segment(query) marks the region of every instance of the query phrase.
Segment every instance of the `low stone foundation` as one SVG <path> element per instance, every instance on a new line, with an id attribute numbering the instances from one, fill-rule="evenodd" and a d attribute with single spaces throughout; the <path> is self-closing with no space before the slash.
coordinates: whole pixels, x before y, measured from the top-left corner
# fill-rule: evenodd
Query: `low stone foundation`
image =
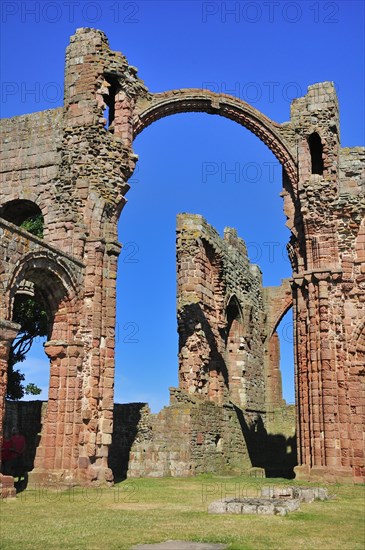
<path id="1" fill-rule="evenodd" d="M 278 499 L 296 499 L 302 502 L 310 503 L 316 500 L 328 500 L 329 498 L 328 490 L 326 488 L 318 487 L 301 487 L 291 486 L 287 487 L 275 486 L 264 486 L 261 491 L 261 495 L 263 498 Z"/>
<path id="2" fill-rule="evenodd" d="M 186 392 L 171 388 L 171 405 L 162 409 L 158 414 L 148 414 L 145 408 L 137 429 L 137 435 L 130 450 L 127 477 L 163 477 L 167 476 L 184 477 L 209 472 L 216 473 L 235 474 L 239 475 L 251 467 L 250 456 L 236 411 L 232 405 L 220 405 L 190 397 Z"/>
<path id="3" fill-rule="evenodd" d="M 211 503 L 208 509 L 208 513 L 215 514 L 247 514 L 270 515 L 276 515 L 285 516 L 290 512 L 299 509 L 299 500 L 293 499 L 288 500 L 276 499 L 254 498 L 247 498 L 241 499 L 227 498 L 222 500 Z"/>
<path id="4" fill-rule="evenodd" d="M 247 514 L 270 515 L 276 515 L 285 516 L 290 512 L 298 509 L 301 502 L 310 503 L 316 500 L 329 500 L 328 490 L 320 487 L 308 488 L 310 487 L 297 487 L 293 486 L 287 487 L 274 487 L 268 486 L 262 488 L 261 494 L 261 498 L 225 498 L 212 502 L 208 508 L 208 513 L 215 514 Z"/>

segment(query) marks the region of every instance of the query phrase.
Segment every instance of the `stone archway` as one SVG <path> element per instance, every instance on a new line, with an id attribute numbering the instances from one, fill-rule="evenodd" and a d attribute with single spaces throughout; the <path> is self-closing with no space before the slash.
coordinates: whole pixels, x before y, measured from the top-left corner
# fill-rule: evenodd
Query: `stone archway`
<path id="1" fill-rule="evenodd" d="M 143 97 L 137 100 L 134 110 L 133 129 L 134 138 L 152 123 L 164 117 L 183 112 L 204 112 L 225 117 L 236 122 L 252 132 L 267 146 L 280 162 L 283 168 L 283 182 L 284 212 L 287 219 L 286 224 L 292 233 L 288 246 L 289 255 L 294 275 L 307 264 L 305 238 L 299 194 L 299 185 L 300 177 L 296 155 L 291 142 L 292 135 L 288 128 L 271 120 L 262 113 L 245 102 L 237 98 L 204 90 L 194 89 L 182 89 L 154 94 L 148 94 L 147 98 Z M 281 402 L 281 378 L 279 368 L 270 368 L 270 349 L 268 349 L 266 356 L 267 363 L 265 367 L 267 380 L 266 399 L 271 406 L 279 406 Z M 276 319 L 271 319 L 267 329 L 272 331 L 266 344 L 272 351 L 278 347 L 275 341 L 275 329 L 285 312 L 292 306 L 295 299 L 289 284 L 286 280 L 283 310 L 279 312 Z M 272 353 L 272 365 L 277 358 L 277 354 Z M 310 151 L 308 147 L 308 156 Z"/>
<path id="2" fill-rule="evenodd" d="M 336 406 L 325 405 L 325 399 L 320 398 L 319 410 L 317 392 L 308 389 L 317 375 L 310 371 L 319 369 L 317 361 L 309 350 L 315 345 L 323 371 L 319 376 L 327 394 L 332 391 L 334 401 L 337 402 L 336 375 L 327 372 L 335 358 L 334 339 L 328 339 L 328 323 L 327 293 L 334 293 L 337 283 L 341 281 L 342 270 L 339 266 L 338 251 L 338 234 L 335 228 L 336 216 L 329 207 L 327 220 L 317 211 L 319 203 L 311 198 L 311 185 L 315 185 L 319 197 L 323 181 L 333 179 L 333 163 L 338 161 L 338 121 L 333 122 L 329 113 L 326 128 L 311 124 L 299 132 L 302 136 L 299 144 L 297 161 L 293 161 L 289 144 L 294 137 L 288 129 L 271 121 L 251 107 L 237 99 L 200 90 L 188 89 L 150 95 L 137 104 L 135 109 L 134 128 L 136 135 L 155 120 L 175 113 L 198 111 L 225 116 L 243 125 L 261 139 L 271 150 L 283 166 L 283 181 L 284 211 L 287 217 L 287 226 L 291 229 L 292 235 L 288 245 L 289 256 L 292 264 L 294 285 L 284 309 L 293 306 L 294 314 L 294 347 L 298 409 L 300 463 L 310 463 L 314 473 L 318 465 L 320 473 L 330 471 L 329 476 L 347 476 L 349 472 L 345 439 L 343 453 L 332 449 L 333 442 L 319 443 L 325 432 L 331 440 L 330 427 L 334 415 L 340 418 L 335 411 Z M 323 411 L 326 430 L 318 428 L 321 423 L 320 412 L 317 421 L 309 427 L 304 420 L 310 409 L 310 415 L 316 416 L 315 411 Z M 296 474 L 307 476 L 309 469 L 299 467 Z M 324 94 L 329 104 L 333 101 L 329 88 Z M 307 185 L 310 190 L 304 206 L 303 201 Z M 313 324 L 317 327 L 317 336 L 313 342 Z M 305 317 L 305 323 L 299 327 L 298 320 Z M 309 440 L 317 440 L 314 447 Z M 298 273 L 305 273 L 304 280 Z M 341 449 L 341 443 L 337 443 L 337 449 Z M 316 320 L 311 316 L 315 310 Z M 342 430 L 338 424 L 338 433 Z"/>
<path id="3" fill-rule="evenodd" d="M 280 407 L 282 404 L 282 382 L 279 363 L 280 351 L 280 344 L 277 329 L 283 317 L 293 305 L 293 301 L 292 292 L 289 279 L 284 279 L 279 287 L 268 287 L 264 289 L 266 307 L 267 305 L 268 315 L 266 320 L 267 330 L 265 344 L 265 367 L 267 380 L 266 395 L 267 406 L 270 408 Z"/>
<path id="4" fill-rule="evenodd" d="M 78 321 L 77 314 L 77 296 L 79 281 L 62 258 L 53 258 L 42 250 L 28 254 L 17 262 L 10 278 L 6 300 L 9 315 L 11 319 L 15 300 L 19 294 L 25 293 L 31 296 L 39 296 L 46 309 L 48 320 L 48 335 L 44 350 L 50 361 L 50 373 L 47 412 L 43 424 L 40 443 L 37 449 L 35 461 L 35 469 L 32 473 L 34 478 L 43 479 L 47 470 L 53 470 L 55 481 L 57 470 L 63 477 L 67 471 L 70 477 L 76 477 L 75 472 L 78 468 L 80 450 L 79 442 L 82 423 L 80 405 L 82 380 L 80 367 L 82 363 L 83 343 L 77 340 Z"/>
<path id="5" fill-rule="evenodd" d="M 298 173 L 294 155 L 282 132 L 281 126 L 270 119 L 262 113 L 242 100 L 228 95 L 215 93 L 207 90 L 193 89 L 179 89 L 157 94 L 150 94 L 147 100 L 143 99 L 136 104 L 133 124 L 134 128 L 134 137 L 155 121 L 163 117 L 178 113 L 195 112 L 204 112 L 229 118 L 248 129 L 267 145 L 282 165 L 288 176 L 294 190 L 297 190 Z"/>
<path id="6" fill-rule="evenodd" d="M 150 94 L 137 100 L 133 110 L 133 119 L 130 123 L 129 131 L 134 138 L 154 122 L 164 117 L 179 113 L 196 112 L 203 112 L 227 118 L 243 126 L 255 135 L 270 149 L 282 166 L 283 170 L 283 187 L 285 191 L 284 212 L 287 219 L 286 225 L 292 233 L 291 240 L 291 261 L 294 272 L 296 266 L 306 264 L 302 216 L 299 203 L 298 186 L 299 177 L 296 153 L 291 142 L 292 135 L 290 130 L 282 125 L 277 123 L 241 99 L 224 94 L 218 94 L 207 90 L 193 89 L 180 89 L 162 93 Z M 123 137 L 126 133 L 126 129 L 121 126 L 116 125 L 115 131 Z"/>
<path id="7" fill-rule="evenodd" d="M 305 242 L 299 196 L 298 186 L 299 176 L 295 153 L 290 142 L 291 133 L 281 125 L 271 120 L 256 109 L 239 99 L 230 96 L 197 89 L 182 89 L 149 95 L 145 98 L 138 99 L 134 110 L 133 129 L 134 137 L 138 135 L 152 123 L 164 117 L 179 113 L 190 112 L 202 112 L 226 117 L 243 126 L 254 134 L 267 146 L 280 162 L 283 168 L 284 210 L 287 220 L 286 224 L 291 232 L 289 247 L 290 256 L 293 272 L 296 273 L 299 267 L 306 265 Z M 281 377 L 279 367 L 270 368 L 270 350 L 267 350 L 266 359 L 268 363 L 265 367 L 267 380 L 266 397 L 268 408 L 282 405 Z M 280 311 L 276 320 L 270 319 L 270 324 L 275 323 L 266 345 L 274 349 L 276 345 L 274 332 L 277 325 L 284 314 L 293 304 L 293 295 L 289 284 L 287 284 L 284 311 Z M 276 363 L 277 355 L 272 354 L 272 364 Z"/>

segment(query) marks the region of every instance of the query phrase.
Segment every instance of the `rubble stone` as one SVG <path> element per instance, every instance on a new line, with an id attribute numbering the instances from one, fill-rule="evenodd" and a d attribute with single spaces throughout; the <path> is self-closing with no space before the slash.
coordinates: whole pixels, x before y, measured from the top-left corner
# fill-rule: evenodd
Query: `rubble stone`
<path id="1" fill-rule="evenodd" d="M 286 500 L 280 499 L 252 498 L 244 498 L 240 499 L 226 498 L 219 501 L 212 502 L 208 508 L 208 513 L 215 514 L 245 514 L 268 515 L 275 515 L 284 516 L 293 511 L 297 510 L 299 507 L 299 500 L 295 499 L 290 499 Z"/>

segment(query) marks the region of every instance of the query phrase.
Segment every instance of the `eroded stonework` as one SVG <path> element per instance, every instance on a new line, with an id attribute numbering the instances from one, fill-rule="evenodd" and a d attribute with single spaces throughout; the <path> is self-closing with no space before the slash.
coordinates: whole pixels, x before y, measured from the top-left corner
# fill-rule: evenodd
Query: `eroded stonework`
<path id="1" fill-rule="evenodd" d="M 265 388 L 263 343 L 265 339 L 265 313 L 262 288 L 262 276 L 259 267 L 249 262 L 244 241 L 238 237 L 234 229 L 226 228 L 223 240 L 201 215 L 179 215 L 177 227 L 177 256 L 178 298 L 177 302 L 179 343 L 179 383 L 181 388 L 192 395 L 197 395 L 219 404 L 230 400 L 242 408 L 265 410 Z"/>
<path id="2" fill-rule="evenodd" d="M 186 476 L 201 473 L 240 474 L 249 472 L 252 467 L 262 468 L 266 475 L 293 477 L 293 468 L 297 464 L 294 435 L 295 421 L 282 398 L 279 364 L 280 352 L 275 328 L 283 315 L 292 304 L 288 280 L 279 287 L 263 289 L 260 268 L 249 261 L 245 244 L 233 228 L 225 228 L 223 239 L 201 215 L 179 214 L 177 218 L 176 256 L 177 260 L 177 305 L 179 344 L 179 388 L 170 388 L 170 405 L 156 415 L 151 415 L 148 409 L 141 407 L 138 422 L 130 431 L 135 433 L 133 440 L 120 444 L 114 441 L 112 447 L 112 456 L 118 468 L 118 453 L 123 456 L 129 449 L 129 459 L 122 473 L 131 477 L 152 476 Z M 125 405 L 124 410 L 135 410 Z"/>
<path id="3" fill-rule="evenodd" d="M 49 404 L 36 459 L 36 472 L 43 477 L 87 483 L 113 480 L 107 459 L 113 431 L 114 336 L 117 261 L 121 246 L 117 240 L 117 221 L 123 207 L 136 160 L 132 147 L 133 137 L 157 119 L 177 112 L 202 111 L 227 117 L 248 128 L 268 146 L 282 164 L 284 210 L 291 236 L 288 248 L 293 271 L 291 288 L 294 319 L 298 454 L 298 473 L 312 479 L 319 477 L 363 479 L 364 473 L 364 453 L 365 293 L 364 148 L 341 148 L 337 98 L 332 82 L 310 85 L 307 95 L 292 102 L 290 121 L 279 125 L 240 99 L 203 90 L 187 89 L 151 94 L 122 54 L 110 50 L 105 34 L 93 29 L 78 29 L 67 48 L 64 107 L 1 121 L 1 184 L 0 331 L 0 408 L 3 412 L 9 349 L 19 327 L 12 321 L 15 296 L 26 289 L 41 293 L 52 317 L 46 350 L 50 360 L 50 383 Z M 218 354 L 212 363 L 204 363 L 197 388 L 219 402 L 224 397 L 223 373 L 218 373 Z M 38 240 L 19 228 L 21 216 L 31 204 L 41 211 L 45 224 L 44 241 Z M 239 370 L 231 384 L 237 400 L 243 403 L 246 396 Z M 183 346 L 181 352 L 181 381 L 190 392 L 192 387 Z M 277 354 L 274 339 L 270 347 L 272 358 Z M 278 399 L 272 383 L 271 400 Z M 108 122 L 104 118 L 105 107 L 109 107 Z M 240 358 L 235 359 L 237 369 L 241 369 Z"/>

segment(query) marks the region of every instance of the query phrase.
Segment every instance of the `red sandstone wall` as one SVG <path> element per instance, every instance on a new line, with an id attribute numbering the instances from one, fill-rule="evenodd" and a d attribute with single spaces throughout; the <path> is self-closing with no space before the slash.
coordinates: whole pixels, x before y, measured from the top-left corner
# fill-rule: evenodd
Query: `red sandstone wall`
<path id="1" fill-rule="evenodd" d="M 240 407 L 261 410 L 265 408 L 264 360 L 262 343 L 265 327 L 265 315 L 263 305 L 261 273 L 257 267 L 249 263 L 245 245 L 233 229 L 226 229 L 223 240 L 218 234 L 200 215 L 179 214 L 178 218 L 177 235 L 178 309 L 179 353 L 179 375 L 180 387 L 189 393 L 220 403 L 231 400 Z"/>

